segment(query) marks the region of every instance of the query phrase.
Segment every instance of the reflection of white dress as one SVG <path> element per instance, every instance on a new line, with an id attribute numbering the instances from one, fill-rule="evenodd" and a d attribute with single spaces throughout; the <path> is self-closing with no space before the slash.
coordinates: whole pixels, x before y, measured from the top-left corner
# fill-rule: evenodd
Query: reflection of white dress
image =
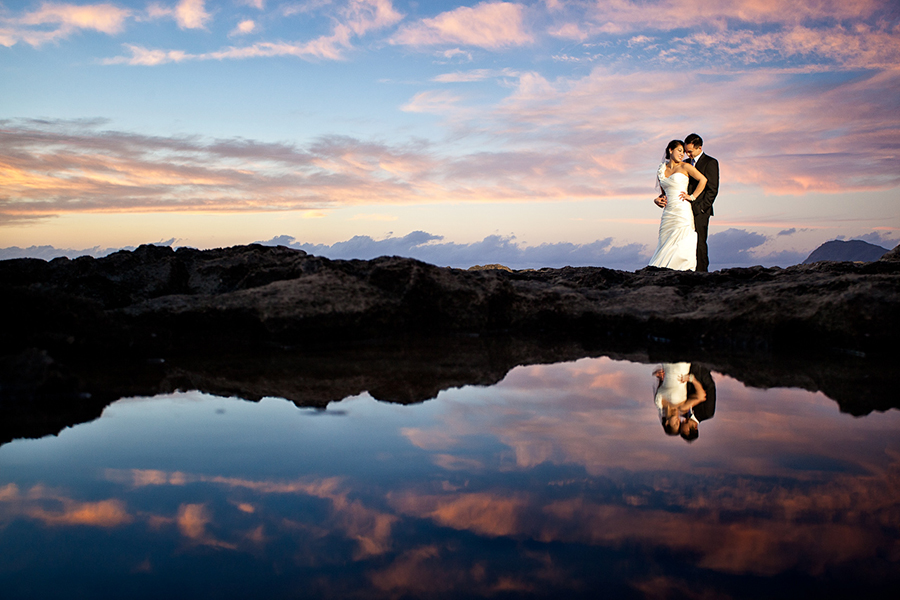
<path id="1" fill-rule="evenodd" d="M 665 400 L 670 404 L 677 405 L 681 404 L 687 400 L 687 383 L 679 381 L 680 376 L 689 374 L 691 363 L 683 362 L 678 363 L 663 363 L 664 377 L 662 382 L 655 395 L 655 402 L 661 413 L 663 409 L 662 401 Z"/>
<path id="2" fill-rule="evenodd" d="M 691 204 L 679 198 L 681 192 L 687 190 L 689 177 L 682 173 L 674 173 L 668 177 L 664 177 L 666 165 L 664 162 L 658 170 L 658 178 L 667 198 L 667 204 L 663 211 L 660 224 L 658 246 L 649 263 L 650 266 L 662 267 L 678 270 L 695 270 L 696 266 L 697 240 Z"/>

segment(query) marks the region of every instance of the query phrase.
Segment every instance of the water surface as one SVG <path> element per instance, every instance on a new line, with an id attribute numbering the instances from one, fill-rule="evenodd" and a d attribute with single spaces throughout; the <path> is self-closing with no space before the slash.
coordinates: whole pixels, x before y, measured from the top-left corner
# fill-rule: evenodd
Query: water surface
<path id="1" fill-rule="evenodd" d="M 270 396 L 256 402 L 192 392 L 120 400 L 106 408 L 100 418 L 38 440 L 17 440 L 0 447 L 0 584 L 4 598 L 47 597 L 355 597 L 699 597 L 892 596 L 900 581 L 900 410 L 852 417 L 826 396 L 797 389 L 755 389 L 714 371 L 716 412 L 699 424 L 699 436 L 692 443 L 664 431 L 655 401 L 657 366 L 593 357 L 572 362 L 513 368 L 498 385 L 449 388 L 432 400 L 412 406 L 380 402 L 365 393 L 313 410 Z"/>

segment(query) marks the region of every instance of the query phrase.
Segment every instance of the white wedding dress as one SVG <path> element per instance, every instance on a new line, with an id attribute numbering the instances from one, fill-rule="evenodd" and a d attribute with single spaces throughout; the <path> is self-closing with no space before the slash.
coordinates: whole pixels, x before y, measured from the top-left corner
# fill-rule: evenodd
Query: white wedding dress
<path id="1" fill-rule="evenodd" d="M 680 380 L 681 376 L 688 375 L 690 371 L 691 363 L 685 362 L 677 363 L 663 363 L 662 366 L 664 372 L 663 379 L 655 394 L 654 401 L 659 411 L 660 419 L 664 418 L 665 409 L 662 401 L 665 401 L 670 405 L 679 405 L 683 403 L 687 400 L 687 383 Z"/>
<path id="2" fill-rule="evenodd" d="M 659 231 L 658 246 L 649 263 L 650 266 L 661 267 L 677 270 L 696 270 L 697 234 L 695 230 L 692 210 L 690 202 L 681 200 L 679 196 L 682 191 L 686 192 L 689 180 L 688 175 L 681 173 L 674 173 L 668 177 L 664 177 L 666 166 L 666 162 L 659 166 L 658 177 L 661 187 L 667 198 L 667 204 L 663 211 Z"/>

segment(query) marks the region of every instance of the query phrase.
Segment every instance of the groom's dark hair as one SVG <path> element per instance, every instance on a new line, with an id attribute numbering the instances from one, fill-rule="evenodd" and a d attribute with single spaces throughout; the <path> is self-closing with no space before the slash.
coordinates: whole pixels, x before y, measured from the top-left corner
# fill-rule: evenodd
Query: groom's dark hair
<path id="1" fill-rule="evenodd" d="M 686 145 L 692 145 L 695 147 L 702 148 L 703 144 L 703 140 L 699 135 L 695 133 L 691 133 L 685 138 L 684 143 Z"/>

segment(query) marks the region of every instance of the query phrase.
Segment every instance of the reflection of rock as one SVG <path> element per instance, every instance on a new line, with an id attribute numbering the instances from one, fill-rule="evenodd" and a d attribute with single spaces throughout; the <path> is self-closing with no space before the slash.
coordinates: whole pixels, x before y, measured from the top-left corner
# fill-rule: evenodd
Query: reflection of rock
<path id="1" fill-rule="evenodd" d="M 456 336 L 448 338 L 418 339 L 359 344 L 308 352 L 279 349 L 222 355 L 174 356 L 167 360 L 141 360 L 107 356 L 61 364 L 42 351 L 28 350 L 0 362 L 0 444 L 19 437 L 39 437 L 60 432 L 61 428 L 97 418 L 108 404 L 122 397 L 149 396 L 181 390 L 196 390 L 220 396 L 233 396 L 255 401 L 267 396 L 285 398 L 300 407 L 325 408 L 329 403 L 366 392 L 379 400 L 407 404 L 435 398 L 441 390 L 468 385 L 492 385 L 503 379 L 509 370 L 519 365 L 559 362 L 600 355 L 646 363 L 683 360 L 703 362 L 711 368 L 757 387 L 796 387 L 822 392 L 839 403 L 843 411 L 858 415 L 899 406 L 891 368 L 875 368 L 871 361 L 853 357 L 820 358 L 814 361 L 750 355 L 684 353 L 657 346 L 649 356 L 645 351 L 613 353 L 572 342 L 554 342 Z"/>
<path id="2" fill-rule="evenodd" d="M 18 315 L 0 331 L 0 342 L 8 351 L 33 347 L 79 351 L 127 349 L 155 353 L 253 343 L 299 345 L 403 335 L 512 332 L 518 334 L 642 345 L 649 340 L 665 340 L 680 348 L 759 349 L 794 352 L 835 348 L 868 353 L 888 351 L 900 332 L 900 264 L 887 260 L 867 264 L 821 263 L 785 268 L 730 269 L 708 274 L 647 268 L 635 273 L 588 267 L 509 272 L 500 269 L 465 271 L 437 267 L 409 259 L 384 257 L 370 261 L 333 261 L 282 247 L 249 246 L 207 251 L 144 246 L 132 252 L 122 251 L 101 259 L 12 260 L 0 262 L 0 302 L 6 315 Z"/>

